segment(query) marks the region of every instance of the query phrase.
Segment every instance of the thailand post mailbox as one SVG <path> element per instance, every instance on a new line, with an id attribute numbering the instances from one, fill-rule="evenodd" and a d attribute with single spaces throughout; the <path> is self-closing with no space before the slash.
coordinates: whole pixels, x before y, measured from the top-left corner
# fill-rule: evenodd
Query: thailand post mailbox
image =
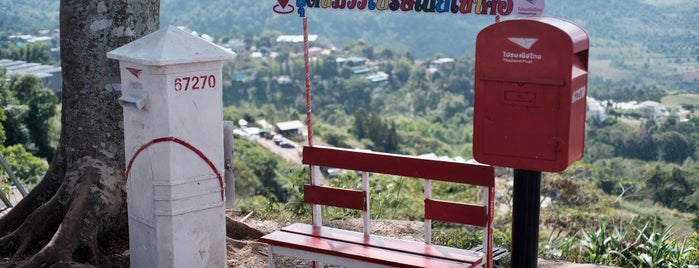
<path id="1" fill-rule="evenodd" d="M 121 87 L 122 95 L 119 101 L 123 107 L 124 120 L 123 124 L 126 161 L 126 182 L 128 207 L 131 267 L 226 267 L 225 217 L 222 174 L 224 169 L 222 99 L 222 61 L 234 59 L 233 53 L 177 28 L 169 26 L 107 53 L 107 57 L 119 60 L 121 73 Z"/>
<path id="2" fill-rule="evenodd" d="M 500 22 L 485 28 L 478 34 L 476 44 L 475 92 L 474 101 L 474 135 L 473 148 L 474 158 L 481 163 L 527 170 L 555 172 L 563 171 L 572 163 L 583 157 L 584 145 L 589 37 L 583 29 L 569 22 L 549 17 L 531 17 Z"/>

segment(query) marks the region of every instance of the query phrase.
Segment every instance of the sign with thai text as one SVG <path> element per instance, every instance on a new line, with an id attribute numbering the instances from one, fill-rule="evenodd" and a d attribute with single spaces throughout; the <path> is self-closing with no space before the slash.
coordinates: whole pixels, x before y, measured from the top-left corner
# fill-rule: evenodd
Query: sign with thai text
<path id="1" fill-rule="evenodd" d="M 295 11 L 302 17 L 305 17 L 305 12 L 306 8 L 315 9 L 324 9 L 347 10 L 370 11 L 411 12 L 426 13 L 470 14 L 498 16 L 507 16 L 511 15 L 524 16 L 539 16 L 543 14 L 544 6 L 544 0 L 296 0 L 296 5 L 290 4 L 288 0 L 277 0 L 278 3 L 272 8 L 274 12 L 280 14 L 289 14 Z"/>

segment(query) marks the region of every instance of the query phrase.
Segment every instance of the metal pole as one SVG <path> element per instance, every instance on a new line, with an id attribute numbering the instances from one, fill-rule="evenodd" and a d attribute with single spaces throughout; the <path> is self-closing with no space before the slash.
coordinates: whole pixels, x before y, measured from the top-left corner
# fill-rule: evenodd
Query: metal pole
<path id="1" fill-rule="evenodd" d="M 12 180 L 15 185 L 22 195 L 23 197 L 27 195 L 27 191 L 26 190 L 21 183 L 17 178 L 13 172 L 11 170 L 8 164 L 7 164 L 2 156 L 0 156 L 0 164 Z"/>
<path id="2" fill-rule="evenodd" d="M 12 208 L 13 206 L 13 204 L 11 202 L 5 195 L 2 191 L 1 189 L 0 191 L 0 198 L 7 208 Z"/>
<path id="3" fill-rule="evenodd" d="M 234 209 L 235 187 L 235 179 L 233 167 L 234 163 L 234 140 L 233 135 L 234 123 L 231 121 L 224 121 L 224 160 L 225 170 L 224 174 L 225 188 L 225 209 Z"/>
<path id="4" fill-rule="evenodd" d="M 541 172 L 515 169 L 514 174 L 513 206 L 512 245 L 512 251 L 511 258 L 512 268 L 537 268 L 538 257 L 539 220 L 540 210 Z"/>

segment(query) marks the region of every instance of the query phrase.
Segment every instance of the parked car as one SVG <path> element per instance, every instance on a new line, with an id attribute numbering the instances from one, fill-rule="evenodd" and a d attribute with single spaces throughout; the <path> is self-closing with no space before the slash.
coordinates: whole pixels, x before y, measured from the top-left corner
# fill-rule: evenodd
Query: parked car
<path id="1" fill-rule="evenodd" d="M 273 132 L 269 131 L 270 130 L 260 129 L 259 134 L 260 137 L 268 139 L 266 138 L 270 137 L 271 138 Z"/>
<path id="2" fill-rule="evenodd" d="M 339 177 L 340 172 L 341 170 L 337 168 L 328 168 L 327 170 L 328 178 L 335 178 Z"/>
<path id="3" fill-rule="evenodd" d="M 285 139 L 282 135 L 278 135 L 278 134 L 274 136 L 273 136 L 272 140 L 276 143 L 274 144 L 280 145 L 281 142 L 285 140 Z"/>
<path id="4" fill-rule="evenodd" d="M 294 148 L 296 147 L 294 143 L 290 141 L 286 140 L 280 143 L 280 146 L 283 148 Z"/>

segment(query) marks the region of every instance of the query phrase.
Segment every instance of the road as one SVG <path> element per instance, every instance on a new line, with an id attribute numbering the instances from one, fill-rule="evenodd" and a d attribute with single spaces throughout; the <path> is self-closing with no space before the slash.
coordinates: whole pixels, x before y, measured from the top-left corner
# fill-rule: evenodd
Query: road
<path id="1" fill-rule="evenodd" d="M 301 160 L 302 146 L 294 142 L 295 148 L 283 148 L 275 144 L 274 141 L 263 138 L 259 138 L 255 141 L 265 148 L 287 160 L 291 162 L 299 165 L 302 163 Z"/>

